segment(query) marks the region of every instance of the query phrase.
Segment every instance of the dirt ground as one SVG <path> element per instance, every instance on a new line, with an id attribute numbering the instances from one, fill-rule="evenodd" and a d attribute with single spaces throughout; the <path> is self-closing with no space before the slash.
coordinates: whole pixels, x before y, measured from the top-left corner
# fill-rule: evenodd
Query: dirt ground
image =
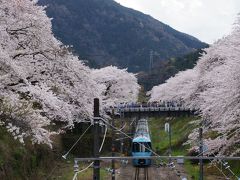
<path id="1" fill-rule="evenodd" d="M 185 173 L 182 172 L 178 170 L 174 170 L 168 167 L 160 167 L 152 166 L 148 168 L 148 174 L 149 180 L 176 180 L 185 177 Z M 133 180 L 135 175 L 135 167 L 131 166 L 133 165 L 128 165 L 125 167 L 121 167 L 120 169 L 120 173 L 117 177 L 116 180 Z M 143 179 L 143 168 L 141 168 L 140 171 L 140 180 Z"/>
<path id="2" fill-rule="evenodd" d="M 161 167 L 154 166 L 154 165 L 148 168 L 148 174 L 149 180 L 181 180 L 185 178 L 189 180 L 194 180 L 186 174 L 182 165 L 174 164 L 177 166 L 173 169 L 172 169 L 169 167 L 164 166 L 166 167 L 161 166 Z M 116 176 L 116 180 L 134 180 L 135 172 L 135 167 L 134 167 L 130 164 L 128 164 L 128 165 L 120 167 L 119 171 L 118 169 L 119 174 Z M 224 177 L 220 176 L 208 175 L 208 177 L 204 177 L 204 180 L 226 180 Z M 140 169 L 140 179 L 138 180 L 143 180 L 144 178 L 143 174 L 144 170 L 142 169 Z"/>

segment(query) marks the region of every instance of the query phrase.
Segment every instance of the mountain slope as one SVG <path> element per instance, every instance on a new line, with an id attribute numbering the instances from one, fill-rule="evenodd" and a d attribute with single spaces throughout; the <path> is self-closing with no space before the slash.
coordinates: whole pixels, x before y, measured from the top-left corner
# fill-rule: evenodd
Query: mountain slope
<path id="1" fill-rule="evenodd" d="M 187 69 L 190 69 L 194 67 L 197 61 L 202 55 L 205 52 L 202 50 L 197 50 L 195 51 L 180 57 L 175 58 L 171 58 L 167 60 L 159 62 L 160 63 L 155 63 L 153 68 L 148 72 L 142 72 L 138 73 L 138 76 L 139 84 L 143 85 L 143 86 L 146 92 L 152 89 L 152 87 L 163 83 L 172 76 L 173 76 L 179 72 L 179 71 L 183 71 Z"/>
<path id="2" fill-rule="evenodd" d="M 183 55 L 205 46 L 206 44 L 193 37 L 183 33 L 181 33 L 149 16 L 137 11 L 124 7 L 112 0 L 40 0 L 40 4 L 48 6 L 47 10 L 48 16 L 53 17 L 53 31 L 58 38 L 66 44 L 72 45 L 75 52 L 80 55 L 81 58 L 90 60 L 90 65 L 95 67 L 98 66 L 102 67 L 111 64 L 121 67 L 128 67 L 130 71 L 138 72 L 139 71 L 148 69 L 149 63 L 149 53 L 151 49 L 161 55 L 155 60 L 158 61 L 170 58 Z"/>

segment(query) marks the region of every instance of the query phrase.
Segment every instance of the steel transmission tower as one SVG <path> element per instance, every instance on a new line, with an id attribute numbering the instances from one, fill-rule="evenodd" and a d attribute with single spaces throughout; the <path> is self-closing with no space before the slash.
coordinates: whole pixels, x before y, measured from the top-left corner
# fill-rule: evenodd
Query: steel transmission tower
<path id="1" fill-rule="evenodd" d="M 150 50 L 150 54 L 149 65 L 149 71 L 150 73 L 153 67 L 153 60 L 154 56 L 160 56 L 160 54 L 152 50 Z"/>

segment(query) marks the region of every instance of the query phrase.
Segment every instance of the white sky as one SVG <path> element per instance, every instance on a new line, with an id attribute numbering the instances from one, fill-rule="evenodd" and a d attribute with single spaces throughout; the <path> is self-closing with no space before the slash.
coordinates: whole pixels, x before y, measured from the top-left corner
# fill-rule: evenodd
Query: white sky
<path id="1" fill-rule="evenodd" d="M 114 0 L 122 5 L 129 7 L 140 11 L 146 14 L 148 14 L 164 23 L 169 25 L 175 29 L 180 31 L 194 36 L 203 41 L 211 44 L 212 43 L 223 36 L 229 34 L 231 31 L 232 26 L 237 16 L 240 11 L 240 0 Z"/>

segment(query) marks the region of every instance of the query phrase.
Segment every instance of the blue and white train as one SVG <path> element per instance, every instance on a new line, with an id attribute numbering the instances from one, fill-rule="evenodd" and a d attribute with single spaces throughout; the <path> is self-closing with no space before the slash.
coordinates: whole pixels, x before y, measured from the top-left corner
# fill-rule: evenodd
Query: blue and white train
<path id="1" fill-rule="evenodd" d="M 150 166 L 151 164 L 151 159 L 144 159 L 138 158 L 136 157 L 145 156 L 149 156 L 149 158 L 152 154 L 151 145 L 151 141 L 149 133 L 148 122 L 146 119 L 140 119 L 137 124 L 137 125 L 133 140 L 132 141 L 132 156 L 137 158 L 135 159 L 133 159 L 133 166 L 139 167 L 143 167 Z"/>

